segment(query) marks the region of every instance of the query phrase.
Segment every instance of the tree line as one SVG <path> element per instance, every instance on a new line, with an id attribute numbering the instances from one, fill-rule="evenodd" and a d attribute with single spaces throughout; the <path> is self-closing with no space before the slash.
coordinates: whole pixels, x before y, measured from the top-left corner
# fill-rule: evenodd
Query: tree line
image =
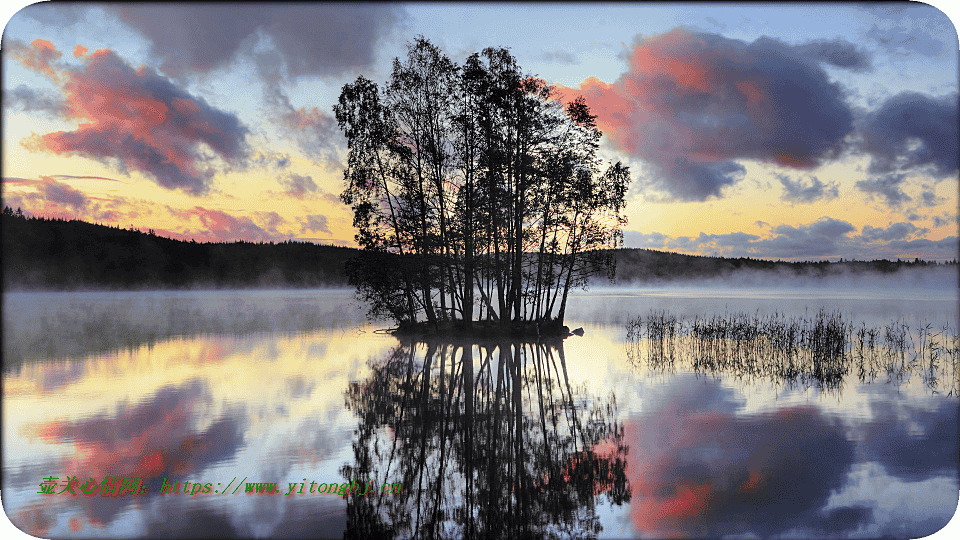
<path id="1" fill-rule="evenodd" d="M 348 282 L 344 269 L 345 261 L 356 253 L 355 249 L 301 242 L 261 243 L 244 242 L 202 243 L 165 238 L 152 233 L 94 224 L 81 221 L 18 216 L 4 209 L 2 219 L 2 237 L 3 283 L 5 289 L 50 290 L 191 288 L 346 287 Z"/>
<path id="2" fill-rule="evenodd" d="M 131 289 L 174 288 L 346 287 L 350 285 L 347 261 L 362 255 L 358 249 L 291 241 L 277 243 L 227 242 L 211 243 L 175 240 L 135 230 L 71 220 L 19 216 L 7 206 L 1 214 L 3 285 L 5 289 L 68 290 L 87 288 Z M 779 277 L 789 276 L 820 277 L 842 274 L 885 274 L 909 268 L 957 267 L 957 260 L 938 262 L 918 259 L 827 262 L 823 261 L 793 262 L 745 258 L 706 257 L 636 248 L 621 249 L 585 254 L 600 261 L 613 260 L 612 276 L 615 284 L 666 282 L 697 279 L 735 277 L 744 270 Z M 383 254 L 383 268 L 388 269 L 401 265 L 402 258 L 395 254 Z M 603 277 L 595 277 L 596 283 L 609 282 Z"/>
<path id="3" fill-rule="evenodd" d="M 392 74 L 382 87 L 362 76 L 344 87 L 333 112 L 348 142 L 349 154 L 341 200 L 352 208 L 361 255 L 348 264 L 349 277 L 374 314 L 410 324 L 424 318 L 431 327 L 453 319 L 469 329 L 475 319 L 503 325 L 519 321 L 539 321 L 562 325 L 568 293 L 613 261 L 602 249 L 622 246 L 625 196 L 631 173 L 620 163 L 605 166 L 597 156 L 600 131 L 582 97 L 564 105 L 545 81 L 524 73 L 506 48 L 488 48 L 470 56 L 459 66 L 422 36 L 408 45 L 408 57 L 394 60 Z"/>

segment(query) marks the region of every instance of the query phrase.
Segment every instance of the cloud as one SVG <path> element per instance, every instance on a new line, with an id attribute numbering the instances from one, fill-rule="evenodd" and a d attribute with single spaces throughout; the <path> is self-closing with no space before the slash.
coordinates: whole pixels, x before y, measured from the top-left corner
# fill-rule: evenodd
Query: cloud
<path id="1" fill-rule="evenodd" d="M 240 240 L 252 242 L 263 241 L 275 241 L 277 237 L 257 225 L 248 217 L 237 217 L 220 210 L 211 210 L 196 205 L 192 210 L 176 210 L 168 207 L 169 211 L 176 217 L 186 221 L 193 217 L 198 218 L 203 229 L 199 231 L 193 231 L 187 230 L 185 234 L 200 241 L 221 242 L 232 242 Z"/>
<path id="2" fill-rule="evenodd" d="M 103 161 L 113 160 L 118 169 L 125 172 L 131 169 L 143 172 L 166 189 L 181 189 L 194 195 L 208 192 L 214 172 L 203 152 L 207 147 L 226 161 L 242 160 L 248 150 L 245 139 L 248 131 L 236 116 L 212 107 L 203 99 L 192 96 L 149 68 L 134 69 L 111 50 L 102 49 L 84 57 L 80 67 L 63 70 L 63 90 L 67 95 L 68 117 L 84 121 L 74 132 L 59 131 L 28 139 L 23 143 L 28 149 L 49 151 L 59 154 L 76 154 Z"/>
<path id="3" fill-rule="evenodd" d="M 344 169 L 339 159 L 340 155 L 346 148 L 346 141 L 333 116 L 315 107 L 294 109 L 284 97 L 283 103 L 286 110 L 278 117 L 280 125 L 287 135 L 293 138 L 303 152 L 317 163 L 325 165 L 328 170 Z"/>
<path id="4" fill-rule="evenodd" d="M 944 49 L 944 43 L 929 33 L 921 31 L 913 30 L 905 26 L 895 26 L 883 29 L 874 23 L 872 28 L 864 34 L 889 53 L 901 55 L 916 53 L 930 57 L 935 57 L 940 55 Z"/>
<path id="5" fill-rule="evenodd" d="M 859 260 L 894 259 L 903 257 L 944 260 L 955 258 L 958 248 L 957 235 L 937 240 L 922 238 L 909 238 L 927 234 L 929 230 L 908 222 L 893 223 L 884 228 L 865 225 L 860 235 L 854 235 L 856 228 L 848 222 L 827 217 L 823 217 L 813 222 L 796 226 L 784 225 L 773 227 L 768 235 L 762 236 L 741 232 L 718 234 L 701 233 L 695 237 L 673 237 L 657 232 L 644 233 L 624 231 L 625 246 L 632 248 L 642 248 L 702 255 L 792 260 L 813 260 L 840 257 Z M 956 218 L 943 220 L 934 217 L 935 226 L 956 224 Z"/>
<path id="6" fill-rule="evenodd" d="M 49 41 L 42 39 L 35 39 L 29 46 L 17 40 L 11 40 L 4 44 L 4 53 L 28 69 L 54 79 L 58 76 L 58 66 L 62 53 Z"/>
<path id="7" fill-rule="evenodd" d="M 327 192 L 317 186 L 311 176 L 303 176 L 293 173 L 283 177 L 278 178 L 279 182 L 284 188 L 284 194 L 291 197 L 301 200 L 308 198 L 317 198 L 336 205 L 342 205 L 342 201 L 337 196 Z"/>
<path id="8" fill-rule="evenodd" d="M 871 242 L 887 242 L 895 240 L 903 240 L 910 236 L 918 233 L 923 234 L 928 231 L 924 229 L 918 229 L 915 225 L 905 222 L 900 222 L 889 225 L 887 228 L 879 228 L 868 225 L 865 225 L 861 233 L 861 237 L 864 241 Z"/>
<path id="9" fill-rule="evenodd" d="M 288 176 L 280 178 L 280 183 L 284 186 L 286 194 L 298 199 L 303 199 L 305 195 L 316 193 L 318 188 L 310 176 L 303 176 L 291 173 Z"/>
<path id="10" fill-rule="evenodd" d="M 314 232 L 319 231 L 328 234 L 332 234 L 328 227 L 326 215 L 307 215 L 300 223 L 305 231 L 310 231 Z"/>
<path id="11" fill-rule="evenodd" d="M 66 114 L 67 110 L 66 106 L 59 97 L 46 92 L 35 90 L 21 84 L 12 90 L 4 92 L 3 97 L 3 104 L 4 108 L 26 112 L 38 112 L 43 113 L 49 116 L 58 117 Z"/>
<path id="12" fill-rule="evenodd" d="M 41 176 L 39 180 L 35 180 L 12 177 L 3 177 L 3 183 L 8 186 L 13 185 L 32 187 L 37 192 L 23 193 L 15 195 L 8 193 L 4 195 L 5 205 L 7 200 L 14 201 L 20 206 L 24 206 L 28 202 L 35 213 L 39 211 L 52 216 L 70 219 L 78 218 L 87 208 L 88 198 L 80 191 L 66 184 L 59 182 L 50 176 Z M 72 209 L 72 213 L 63 211 L 68 207 Z"/>
<path id="13" fill-rule="evenodd" d="M 259 220 L 265 223 L 267 231 L 276 236 L 281 235 L 277 228 L 279 226 L 287 223 L 287 220 L 274 211 L 268 212 L 257 212 L 256 214 Z"/>
<path id="14" fill-rule="evenodd" d="M 900 188 L 906 178 L 906 174 L 898 174 L 892 173 L 868 180 L 857 181 L 855 185 L 858 189 L 873 196 L 882 196 L 887 207 L 898 208 L 904 203 L 913 200 Z"/>
<path id="15" fill-rule="evenodd" d="M 539 55 L 539 58 L 544 61 L 549 62 L 570 65 L 580 64 L 580 60 L 574 55 L 568 52 L 560 50 L 555 50 L 551 51 L 545 51 Z"/>
<path id="16" fill-rule="evenodd" d="M 795 46 L 795 50 L 805 57 L 837 67 L 859 72 L 872 70 L 872 61 L 869 53 L 858 48 L 854 44 L 841 40 L 815 40 L 807 43 Z"/>
<path id="17" fill-rule="evenodd" d="M 94 6 L 70 3 L 42 2 L 30 5 L 21 10 L 16 14 L 31 18 L 44 25 L 55 26 L 59 28 L 68 28 L 86 19 L 87 13 Z"/>
<path id="18" fill-rule="evenodd" d="M 937 197 L 935 193 L 932 189 L 926 187 L 921 193 L 921 205 L 928 207 L 934 207 L 946 201 L 947 198 Z"/>
<path id="19" fill-rule="evenodd" d="M 77 212 L 81 212 L 85 207 L 87 203 L 87 198 L 83 193 L 65 184 L 60 183 L 50 177 L 42 176 L 40 181 L 36 186 L 41 195 L 48 201 L 71 207 Z"/>
<path id="20" fill-rule="evenodd" d="M 804 51 L 766 36 L 749 43 L 712 34 L 676 29 L 665 34 L 639 41 L 629 55 L 629 70 L 611 85 L 592 77 L 583 82 L 579 91 L 558 87 L 560 98 L 566 100 L 583 94 L 612 147 L 645 161 L 655 169 L 651 176 L 660 178 L 654 185 L 676 200 L 695 201 L 721 196 L 723 188 L 738 181 L 744 168 L 734 162 L 745 158 L 801 169 L 809 169 L 837 156 L 844 148 L 844 139 L 854 128 L 853 116 L 841 87 L 830 80 L 810 51 L 823 53 L 824 46 Z"/>
<path id="21" fill-rule="evenodd" d="M 865 116 L 859 127 L 862 137 L 862 149 L 872 157 L 870 171 L 876 173 L 921 169 L 938 178 L 956 177 L 960 168 L 960 152 L 960 128 L 958 124 L 958 94 L 936 98 L 913 92 L 904 92 L 889 99 L 877 110 Z"/>
<path id="22" fill-rule="evenodd" d="M 109 5 L 104 8 L 117 15 L 119 19 L 150 40 L 152 53 L 163 61 L 163 72 L 178 78 L 188 73 L 204 73 L 228 65 L 239 54 L 248 52 L 263 39 L 278 53 L 288 77 L 339 75 L 373 63 L 377 52 L 377 44 L 403 17 L 404 7 L 388 4 L 241 4 L 163 4 Z"/>
<path id="23" fill-rule="evenodd" d="M 778 174 L 776 176 L 784 188 L 784 192 L 781 196 L 781 200 L 794 203 L 810 204 L 818 200 L 830 200 L 838 197 L 838 183 L 823 184 L 816 176 L 811 176 L 809 184 L 805 183 L 799 179 L 795 181 L 786 175 Z"/>
<path id="24" fill-rule="evenodd" d="M 80 179 L 99 180 L 115 182 L 122 182 L 116 179 L 104 177 L 96 176 L 80 176 L 60 174 L 50 175 L 55 178 L 76 179 Z"/>

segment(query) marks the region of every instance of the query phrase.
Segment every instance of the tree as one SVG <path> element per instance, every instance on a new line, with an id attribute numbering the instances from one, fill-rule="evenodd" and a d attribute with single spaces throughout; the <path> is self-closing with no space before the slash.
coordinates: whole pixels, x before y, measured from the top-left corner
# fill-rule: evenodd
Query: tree
<path id="1" fill-rule="evenodd" d="M 586 284 L 586 277 L 612 264 L 612 257 L 599 255 L 601 249 L 622 246 L 624 200 L 630 177 L 628 168 L 618 163 L 602 171 L 597 151 L 601 133 L 582 97 L 564 105 L 543 80 L 524 74 L 506 49 L 488 48 L 457 65 L 422 36 L 409 45 L 406 59 L 394 59 L 392 75 L 382 88 L 364 77 L 344 86 L 334 112 L 348 142 L 349 154 L 341 200 L 352 208 L 362 255 L 351 263 L 349 272 L 360 296 L 371 304 L 373 315 L 388 315 L 404 325 L 423 319 L 437 328 L 444 320 L 458 320 L 468 329 L 475 319 L 504 324 L 523 321 L 561 325 L 570 288 Z"/>

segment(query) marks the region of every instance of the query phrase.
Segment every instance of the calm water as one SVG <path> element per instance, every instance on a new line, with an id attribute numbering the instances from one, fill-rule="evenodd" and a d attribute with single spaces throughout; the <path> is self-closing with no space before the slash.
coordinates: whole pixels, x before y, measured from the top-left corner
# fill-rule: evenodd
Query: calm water
<path id="1" fill-rule="evenodd" d="M 396 537 L 878 537 L 919 538 L 940 529 L 954 515 L 959 494 L 956 371 L 957 289 L 871 290 L 674 289 L 597 289 L 572 298 L 567 325 L 585 328 L 585 336 L 549 343 L 404 343 L 376 331 L 387 324 L 366 322 L 350 291 L 5 294 L 3 316 L 3 505 L 19 528 L 41 537 Z M 822 308 L 858 328 L 879 329 L 874 372 L 860 377 L 855 366 L 840 379 L 823 380 L 808 373 L 699 365 L 680 341 L 670 363 L 648 339 L 628 340 L 626 324 L 659 312 L 686 321 L 744 313 L 756 319 L 813 320 Z M 101 484 L 105 478 L 142 479 L 148 493 L 115 497 L 63 493 L 69 477 Z M 310 492 L 311 488 L 355 481 L 376 493 L 344 496 Z M 906 327 L 908 348 L 899 358 L 883 340 L 885 328 Z M 161 494 L 165 481 L 203 485 L 197 494 Z M 246 483 L 277 482 L 280 495 L 244 494 Z M 55 494 L 39 494 L 41 482 L 52 476 Z"/>

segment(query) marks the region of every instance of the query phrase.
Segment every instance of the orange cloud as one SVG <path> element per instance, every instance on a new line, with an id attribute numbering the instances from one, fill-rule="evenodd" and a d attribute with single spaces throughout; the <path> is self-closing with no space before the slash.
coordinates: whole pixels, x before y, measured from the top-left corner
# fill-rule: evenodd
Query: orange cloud
<path id="1" fill-rule="evenodd" d="M 37 39 L 30 43 L 29 47 L 22 43 L 18 42 L 14 42 L 9 45 L 9 52 L 13 58 L 27 68 L 54 79 L 58 76 L 54 63 L 60 59 L 62 55 L 51 42 L 43 39 Z"/>

